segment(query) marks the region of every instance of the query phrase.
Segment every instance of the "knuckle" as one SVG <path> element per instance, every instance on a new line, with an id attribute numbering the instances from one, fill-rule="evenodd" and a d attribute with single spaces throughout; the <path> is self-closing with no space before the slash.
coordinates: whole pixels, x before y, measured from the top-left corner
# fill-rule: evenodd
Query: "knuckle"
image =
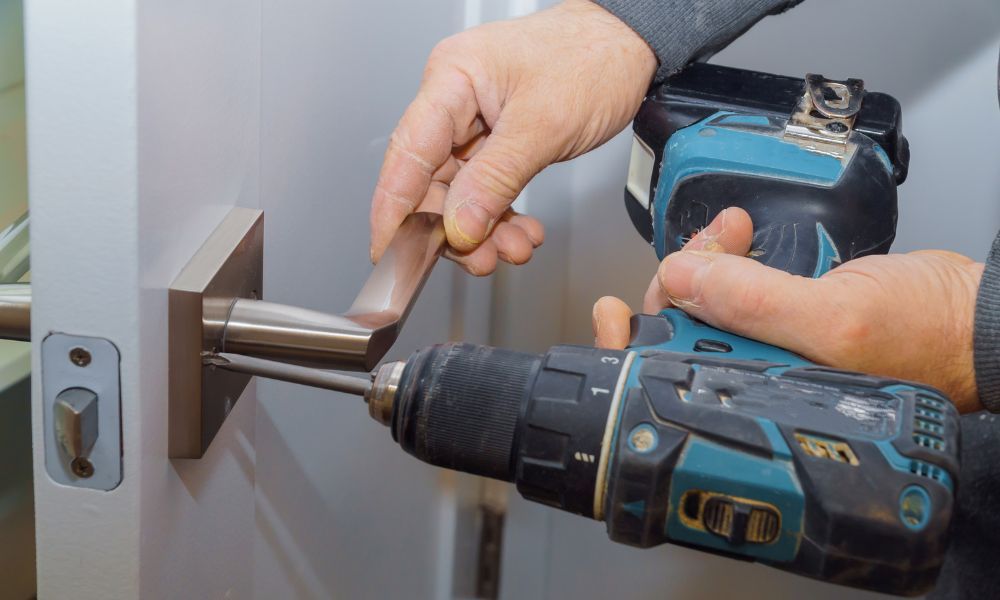
<path id="1" fill-rule="evenodd" d="M 509 153 L 494 152 L 489 156 L 468 165 L 467 168 L 471 167 L 473 177 L 477 183 L 488 191 L 509 200 L 513 200 L 521 192 L 525 178 L 525 173 L 528 169 L 523 160 L 516 157 Z"/>
<path id="2" fill-rule="evenodd" d="M 927 250 L 918 250 L 910 253 L 911 256 L 932 257 L 948 262 L 960 265 L 965 265 L 976 262 L 968 257 L 959 253 L 950 250 L 932 249 Z"/>
<path id="3" fill-rule="evenodd" d="M 668 297 L 672 298 L 668 284 L 670 277 L 671 270 L 666 258 L 658 266 L 653 279 L 650 284 L 650 290 L 652 290 L 654 285 L 656 289 L 664 299 Z M 702 299 L 693 299 L 699 301 Z"/>
<path id="4" fill-rule="evenodd" d="M 666 279 L 669 268 L 668 267 L 666 258 L 659 263 L 655 274 L 654 279 L 658 288 L 666 293 Z"/>
<path id="5" fill-rule="evenodd" d="M 457 56 L 462 54 L 465 44 L 464 40 L 467 34 L 463 33 L 458 33 L 442 39 L 432 48 L 428 62 L 428 67 L 432 63 L 436 63 L 449 61 L 452 57 Z"/>
<path id="6" fill-rule="evenodd" d="M 432 48 L 425 67 L 424 74 L 425 79 L 439 72 L 447 72 L 452 71 L 476 73 L 481 72 L 481 62 L 489 58 L 487 41 L 474 29 L 452 35 L 441 40 Z"/>
<path id="7" fill-rule="evenodd" d="M 827 352 L 831 361 L 837 363 L 842 363 L 844 358 L 851 356 L 871 343 L 876 326 L 880 319 L 873 305 L 864 303 L 848 308 L 840 308 L 835 310 L 829 315 L 828 326 L 832 330 L 829 336 L 830 342 Z"/>
<path id="8" fill-rule="evenodd" d="M 763 319 L 773 312 L 774 301 L 772 292 L 764 286 L 758 284 L 752 279 L 741 278 L 738 286 L 734 289 L 730 289 L 726 295 L 729 299 L 723 299 L 723 303 L 726 308 L 718 317 L 723 328 L 728 329 L 739 329 L 748 322 Z"/>

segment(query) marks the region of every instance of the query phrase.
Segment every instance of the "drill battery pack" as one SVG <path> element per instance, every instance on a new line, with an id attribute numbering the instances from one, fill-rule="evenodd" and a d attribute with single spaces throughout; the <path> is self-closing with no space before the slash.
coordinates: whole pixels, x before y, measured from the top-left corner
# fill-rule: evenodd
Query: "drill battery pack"
<path id="1" fill-rule="evenodd" d="M 867 254 L 886 253 L 895 236 L 897 187 L 906 178 L 909 156 L 908 144 L 901 132 L 901 108 L 891 95 L 865 91 L 861 81 L 834 82 L 815 75 L 801 79 L 701 63 L 691 65 L 651 92 L 634 120 L 634 138 L 624 204 L 637 230 L 655 249 L 659 259 L 676 250 L 727 206 L 746 208 L 755 222 L 753 256 L 764 264 L 804 276 L 818 276 L 842 262 Z"/>

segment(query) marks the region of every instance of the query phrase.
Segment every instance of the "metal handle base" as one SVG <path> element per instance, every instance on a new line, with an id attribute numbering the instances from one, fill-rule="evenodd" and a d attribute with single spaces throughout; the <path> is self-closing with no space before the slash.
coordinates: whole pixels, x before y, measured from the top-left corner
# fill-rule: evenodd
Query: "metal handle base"
<path id="1" fill-rule="evenodd" d="M 253 375 L 284 379 L 293 371 L 292 380 L 331 389 L 344 389 L 330 379 L 344 376 L 307 369 L 370 371 L 390 349 L 444 246 L 445 235 L 440 215 L 417 212 L 406 219 L 349 310 L 337 315 L 262 300 L 263 216 L 261 211 L 237 208 L 230 213 L 181 272 L 169 289 L 170 399 L 169 455 L 173 458 L 200 458 Z M 203 365 L 203 353 L 232 355 L 227 364 Z"/>

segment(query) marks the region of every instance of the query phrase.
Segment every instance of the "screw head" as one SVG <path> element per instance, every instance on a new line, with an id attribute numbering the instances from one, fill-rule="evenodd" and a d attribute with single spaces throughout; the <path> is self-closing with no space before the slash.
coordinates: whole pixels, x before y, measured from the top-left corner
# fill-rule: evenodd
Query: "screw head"
<path id="1" fill-rule="evenodd" d="M 651 426 L 645 424 L 641 424 L 632 430 L 629 436 L 629 445 L 633 451 L 640 453 L 646 453 L 655 449 L 658 443 L 656 432 Z"/>
<path id="2" fill-rule="evenodd" d="M 82 367 L 86 367 L 91 363 L 92 357 L 89 351 L 81 347 L 75 347 L 70 350 L 69 357 L 70 361 L 77 366 Z"/>
<path id="3" fill-rule="evenodd" d="M 848 128 L 844 123 L 837 121 L 832 121 L 834 122 L 827 123 L 825 127 L 827 130 L 833 133 L 842 133 L 846 132 Z"/>
<path id="4" fill-rule="evenodd" d="M 86 457 L 78 457 L 73 459 L 70 465 L 72 472 L 77 476 L 83 478 L 90 478 L 94 473 L 94 466 Z"/>

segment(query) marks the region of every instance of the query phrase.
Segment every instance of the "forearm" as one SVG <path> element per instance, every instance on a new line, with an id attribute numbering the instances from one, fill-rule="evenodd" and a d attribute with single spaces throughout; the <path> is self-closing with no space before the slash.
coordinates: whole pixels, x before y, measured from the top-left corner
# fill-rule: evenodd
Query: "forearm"
<path id="1" fill-rule="evenodd" d="M 1000 412 L 1000 235 L 997 236 L 987 260 L 980 284 L 976 306 L 974 333 L 974 360 L 978 393 L 982 404 L 992 412 Z"/>
<path id="2" fill-rule="evenodd" d="M 693 60 L 707 57 L 722 49 L 765 16 L 782 12 L 798 4 L 803 0 L 593 0 L 625 22 L 647 42 L 656 55 L 660 64 L 653 82 L 658 82 Z"/>

